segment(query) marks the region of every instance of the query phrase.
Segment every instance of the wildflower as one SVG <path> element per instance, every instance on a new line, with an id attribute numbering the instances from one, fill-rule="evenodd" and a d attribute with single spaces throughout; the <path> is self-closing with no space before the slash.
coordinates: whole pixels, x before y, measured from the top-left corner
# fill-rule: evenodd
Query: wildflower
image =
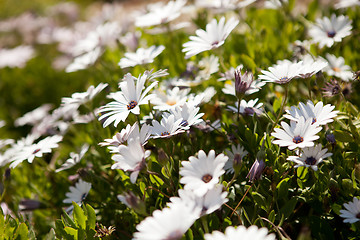
<path id="1" fill-rule="evenodd" d="M 163 5 L 162 4 L 152 8 L 150 12 L 142 16 L 137 17 L 135 23 L 136 27 L 148 27 L 156 25 L 168 23 L 168 22 L 172 21 L 180 16 L 182 8 L 184 7 L 187 1 L 188 0 L 176 0 L 174 1 L 169 1 L 165 6 Z"/>
<path id="2" fill-rule="evenodd" d="M 155 90 L 156 97 L 154 97 L 151 101 L 151 103 L 155 105 L 154 108 L 163 111 L 168 110 L 177 106 L 181 106 L 185 103 L 189 96 L 188 95 L 190 91 L 190 89 L 189 88 L 181 89 L 178 87 L 173 87 L 175 88 L 166 90 L 166 94 L 163 92 L 159 90 Z"/>
<path id="3" fill-rule="evenodd" d="M 319 102 L 314 106 L 313 102 L 309 100 L 308 101 L 306 105 L 304 103 L 300 102 L 299 104 L 299 108 L 293 106 L 292 105 L 291 110 L 286 110 L 287 114 L 283 116 L 293 121 L 298 121 L 298 120 L 301 116 L 305 118 L 305 120 L 311 119 L 311 124 L 314 125 L 325 125 L 328 123 L 333 122 L 333 118 L 337 116 L 338 111 L 331 111 L 336 107 L 329 104 L 328 104 L 324 106 L 322 101 Z"/>
<path id="4" fill-rule="evenodd" d="M 322 128 L 318 125 L 312 123 L 312 119 L 305 120 L 304 116 L 300 116 L 297 122 L 294 121 L 290 121 L 290 126 L 284 122 L 280 122 L 283 129 L 277 128 L 274 129 L 275 132 L 271 133 L 271 135 L 278 139 L 273 141 L 274 144 L 278 144 L 282 147 L 287 146 L 290 151 L 298 147 L 301 148 L 314 146 L 314 142 L 312 142 L 320 137 L 316 135 Z"/>
<path id="5" fill-rule="evenodd" d="M 228 159 L 228 157 L 223 154 L 219 154 L 219 155 L 215 157 L 215 151 L 211 150 L 207 157 L 203 150 L 198 151 L 198 158 L 191 156 L 189 157 L 189 161 L 182 161 L 182 166 L 179 172 L 182 177 L 180 180 L 180 183 L 185 184 L 184 189 L 193 191 L 197 196 L 201 196 L 205 195 L 207 191 L 213 188 L 219 181 L 220 176 L 225 172 L 223 168 L 225 164 Z"/>
<path id="6" fill-rule="evenodd" d="M 41 122 L 41 120 L 47 116 L 48 116 L 49 113 L 47 112 L 52 109 L 52 105 L 50 104 L 45 104 L 27 113 L 21 117 L 15 120 L 15 126 L 23 126 L 28 124 L 31 125 L 35 125 Z"/>
<path id="7" fill-rule="evenodd" d="M 71 97 L 68 97 L 62 98 L 62 104 L 65 105 L 72 105 L 79 106 L 88 102 L 91 100 L 104 89 L 109 85 L 106 83 L 100 83 L 96 88 L 92 85 L 90 86 L 86 92 L 77 93 L 73 93 Z"/>
<path id="8" fill-rule="evenodd" d="M 85 69 L 89 66 L 94 64 L 100 56 L 102 53 L 102 52 L 100 47 L 95 48 L 95 49 L 84 54 L 76 57 L 72 63 L 67 66 L 65 70 L 67 73 L 74 72 Z"/>
<path id="9" fill-rule="evenodd" d="M 326 82 L 324 88 L 322 88 L 323 92 L 323 95 L 327 97 L 331 97 L 337 95 L 341 92 L 342 89 L 338 82 L 334 79 L 331 79 L 330 82 Z"/>
<path id="10" fill-rule="evenodd" d="M 325 136 L 327 141 L 331 144 L 334 145 L 336 144 L 336 140 L 334 134 L 330 133 Z"/>
<path id="11" fill-rule="evenodd" d="M 119 84 L 121 91 L 110 94 L 110 97 L 115 100 L 100 108 L 99 113 L 107 112 L 99 117 L 100 120 L 106 119 L 103 125 L 103 127 L 110 125 L 113 121 L 116 128 L 120 121 L 125 121 L 128 116 L 130 112 L 139 116 L 140 112 L 139 105 L 147 104 L 150 99 L 155 96 L 152 94 L 147 95 L 150 90 L 157 85 L 157 81 L 152 83 L 144 90 L 145 86 L 145 81 L 154 77 L 151 75 L 157 75 L 158 71 L 153 74 L 149 71 L 145 71 L 145 73 L 137 78 L 133 77 L 130 73 L 126 74 L 124 78 L 124 81 Z"/>
<path id="12" fill-rule="evenodd" d="M 234 18 L 232 18 L 225 24 L 225 17 L 222 17 L 218 22 L 214 19 L 206 25 L 206 31 L 200 29 L 196 30 L 196 36 L 190 36 L 190 41 L 183 44 L 184 49 L 182 51 L 186 53 L 185 58 L 187 59 L 204 51 L 205 51 L 217 48 L 224 44 L 226 39 L 231 32 L 237 25 L 240 22 Z"/>
<path id="13" fill-rule="evenodd" d="M 262 173 L 265 167 L 265 163 L 261 158 L 260 162 L 258 159 L 256 159 L 251 168 L 246 178 L 249 178 L 249 181 L 253 182 L 255 180 L 260 179 Z"/>
<path id="14" fill-rule="evenodd" d="M 170 114 L 165 113 L 164 112 L 165 116 L 172 114 L 173 116 L 174 114 L 175 120 L 180 119 L 182 119 L 180 125 L 182 129 L 187 130 L 191 127 L 190 126 L 198 124 L 204 121 L 200 118 L 205 114 L 203 113 L 198 113 L 200 109 L 199 107 L 196 107 L 192 104 L 187 102 L 183 106 L 170 109 Z"/>
<path id="15" fill-rule="evenodd" d="M 235 107 L 233 106 L 228 106 L 228 110 L 245 115 L 253 116 L 255 112 L 256 115 L 261 115 L 263 111 L 261 108 L 263 104 L 264 103 L 260 103 L 256 104 L 258 100 L 258 98 L 257 98 L 253 100 L 249 100 L 247 103 L 244 99 L 240 101 L 240 107 L 239 109 L 238 107 L 238 102 L 235 102 Z M 238 112 L 238 108 L 239 110 Z"/>
<path id="16" fill-rule="evenodd" d="M 175 119 L 175 116 L 171 114 L 170 116 L 163 115 L 163 117 L 160 123 L 156 120 L 153 120 L 151 130 L 153 138 L 168 138 L 174 135 L 185 132 L 181 129 L 182 127 L 182 123 L 183 119 L 182 118 L 178 119 Z"/>
<path id="17" fill-rule="evenodd" d="M 260 71 L 264 74 L 263 75 L 259 75 L 259 79 L 262 79 L 266 81 L 264 82 L 270 82 L 282 84 L 285 84 L 289 82 L 293 79 L 298 77 L 301 72 L 302 68 L 302 61 L 301 61 L 297 63 L 293 63 L 289 61 L 282 61 L 282 62 L 273 66 L 268 68 L 269 71 L 264 70 Z"/>
<path id="18" fill-rule="evenodd" d="M 63 200 L 63 203 L 70 203 L 74 202 L 80 206 L 81 206 L 83 201 L 84 201 L 88 194 L 91 188 L 91 183 L 86 182 L 81 179 L 75 185 L 75 187 L 71 186 L 69 187 L 70 192 L 66 193 L 66 196 L 67 198 Z M 72 212 L 73 208 L 73 206 L 69 206 L 66 211 L 69 213 L 70 212 Z"/>
<path id="19" fill-rule="evenodd" d="M 328 62 L 321 59 L 315 60 L 311 57 L 308 55 L 306 55 L 303 59 L 303 64 L 300 74 L 299 74 L 301 78 L 309 78 L 323 69 L 328 66 Z"/>
<path id="20" fill-rule="evenodd" d="M 296 168 L 301 166 L 310 167 L 315 171 L 317 171 L 318 167 L 317 165 L 322 162 L 324 158 L 326 158 L 333 155 L 331 154 L 333 153 L 327 153 L 328 148 L 322 149 L 322 144 L 318 144 L 317 146 L 311 147 L 303 148 L 301 154 L 300 152 L 300 156 L 290 156 L 286 159 L 297 164 L 295 167 Z"/>
<path id="21" fill-rule="evenodd" d="M 226 163 L 224 167 L 226 173 L 234 173 L 234 169 L 239 167 L 242 161 L 242 160 L 248 153 L 239 143 L 237 146 L 233 145 L 231 147 L 231 151 L 227 150 L 226 151 L 227 155 L 229 156 L 229 160 Z"/>
<path id="22" fill-rule="evenodd" d="M 343 57 L 338 57 L 338 58 L 334 55 L 326 53 L 326 58 L 329 64 L 324 70 L 329 76 L 334 76 L 343 80 L 344 81 L 348 81 L 352 79 L 353 75 L 353 74 L 350 67 L 351 66 L 345 65 L 345 61 Z"/>
<path id="23" fill-rule="evenodd" d="M 100 146 L 108 146 L 108 149 L 113 153 L 118 152 L 118 147 L 129 139 L 139 137 L 142 144 L 144 146 L 149 138 L 151 134 L 151 128 L 148 124 L 143 124 L 139 132 L 139 126 L 137 122 L 135 122 L 132 126 L 129 124 L 118 133 L 115 134 L 112 139 L 105 139 L 104 142 L 99 143 Z"/>
<path id="24" fill-rule="evenodd" d="M 161 210 L 155 210 L 151 216 L 145 219 L 136 226 L 137 232 L 134 233 L 133 240 L 142 240 L 165 239 L 175 239 L 173 240 L 181 239 L 183 235 L 199 217 L 200 213 L 200 210 L 194 212 L 194 208 L 184 204 L 180 203 L 181 204 L 174 204 L 169 208 L 164 208 Z"/>
<path id="25" fill-rule="evenodd" d="M 330 47 L 336 42 L 341 42 L 342 38 L 343 38 L 351 34 L 351 28 L 352 30 L 351 21 L 347 16 L 342 15 L 337 17 L 335 14 L 332 14 L 330 20 L 327 16 L 321 19 L 317 19 L 315 24 L 310 28 L 309 33 L 313 40 L 313 42 L 319 43 L 320 49 L 324 46 Z"/>
<path id="26" fill-rule="evenodd" d="M 154 45 L 146 49 L 142 48 L 137 49 L 135 53 L 128 52 L 126 53 L 124 58 L 120 59 L 120 61 L 118 64 L 121 68 L 132 67 L 137 65 L 141 65 L 153 62 L 155 57 L 157 57 L 165 48 L 163 45 L 157 46 Z"/>
<path id="27" fill-rule="evenodd" d="M 19 204 L 19 210 L 22 211 L 31 211 L 37 209 L 39 209 L 40 208 L 42 204 L 41 202 L 37 200 L 27 199 L 22 199 Z"/>
<path id="28" fill-rule="evenodd" d="M 145 159 L 149 157 L 151 152 L 148 150 L 145 151 L 140 141 L 140 138 L 133 138 L 128 140 L 128 145 L 120 145 L 118 151 L 119 153 L 112 156 L 112 158 L 116 163 L 111 166 L 111 169 L 121 169 L 124 171 L 131 171 L 130 178 L 131 183 L 135 183 L 137 179 L 139 173 L 145 166 Z"/>
<path id="29" fill-rule="evenodd" d="M 219 71 L 219 58 L 213 55 L 210 55 L 212 56 L 202 58 L 199 62 L 198 66 L 200 70 L 195 78 L 195 82 L 197 80 L 205 80 L 209 79 L 211 75 Z"/>
<path id="30" fill-rule="evenodd" d="M 136 196 L 135 196 L 133 192 L 129 191 L 121 195 L 117 195 L 118 200 L 120 201 L 128 207 L 133 209 L 140 213 L 145 214 L 146 212 L 145 205 L 143 201 Z"/>
<path id="31" fill-rule="evenodd" d="M 344 206 L 346 209 L 347 210 L 342 209 L 341 211 L 340 209 L 340 216 L 344 218 L 344 223 L 354 223 L 358 221 L 360 221 L 360 201 L 358 198 L 354 197 L 352 202 L 345 203 Z"/>
<path id="32" fill-rule="evenodd" d="M 58 147 L 58 143 L 62 140 L 62 136 L 56 135 L 55 136 L 51 136 L 39 141 L 38 143 L 33 143 L 32 140 L 30 144 L 30 142 L 26 143 L 21 147 L 18 145 L 19 149 L 19 151 L 15 153 L 16 154 L 12 157 L 10 167 L 13 168 L 23 161 L 26 160 L 30 163 L 32 163 L 35 157 L 42 157 L 44 153 L 50 153 L 52 148 L 54 148 Z"/>
<path id="33" fill-rule="evenodd" d="M 245 71 L 245 73 L 243 74 L 241 74 L 241 69 L 237 69 L 235 72 L 234 77 L 235 75 L 235 86 L 236 96 L 241 99 L 244 94 L 251 89 L 252 83 L 254 80 L 253 74 L 251 72 Z"/>
<path id="34" fill-rule="evenodd" d="M 256 0 L 208 0 L 195 0 L 195 5 L 200 8 L 207 8 L 214 9 L 216 13 L 220 13 L 238 9 L 243 8 L 247 6 L 256 1 Z"/>
<path id="35" fill-rule="evenodd" d="M 336 9 L 345 8 L 351 7 L 354 6 L 360 6 L 360 1 L 358 0 L 339 0 L 338 3 L 337 3 L 334 5 Z"/>
<path id="36" fill-rule="evenodd" d="M 221 207 L 225 203 L 229 200 L 226 197 L 228 193 L 223 191 L 223 185 L 215 185 L 214 188 L 210 189 L 205 195 L 200 197 L 194 194 L 194 192 L 192 191 L 181 189 L 178 191 L 179 197 L 171 197 L 170 199 L 171 203 L 168 203 L 168 206 L 176 205 L 177 204 L 182 203 L 186 205 L 193 206 L 194 209 L 201 209 L 201 216 L 212 213 Z"/>
<path id="37" fill-rule="evenodd" d="M 66 160 L 64 164 L 59 168 L 54 172 L 59 172 L 70 168 L 74 166 L 78 163 L 80 162 L 80 161 L 88 150 L 89 149 L 89 145 L 88 144 L 84 144 L 81 149 L 80 152 L 81 153 L 77 153 L 71 152 L 70 154 L 70 158 Z"/>
<path id="38" fill-rule="evenodd" d="M 230 226 L 225 229 L 225 233 L 222 233 L 218 231 L 213 231 L 210 235 L 209 233 L 205 234 L 205 240 L 225 240 L 229 239 L 246 240 L 250 239 L 255 240 L 275 240 L 275 234 L 268 234 L 268 229 L 264 228 L 260 228 L 260 229 L 255 225 L 253 225 L 247 228 L 246 227 L 241 225 L 242 226 L 237 226 L 237 228 Z"/>
<path id="39" fill-rule="evenodd" d="M 23 68 L 29 60 L 33 58 L 35 55 L 35 50 L 30 46 L 26 46 L 22 45 L 11 49 L 0 49 L 0 69 L 6 67 L 15 68 L 13 67 Z"/>
<path id="40" fill-rule="evenodd" d="M 264 8 L 271 9 L 277 9 L 281 8 L 284 4 L 288 4 L 288 0 L 266 0 L 264 4 Z"/>

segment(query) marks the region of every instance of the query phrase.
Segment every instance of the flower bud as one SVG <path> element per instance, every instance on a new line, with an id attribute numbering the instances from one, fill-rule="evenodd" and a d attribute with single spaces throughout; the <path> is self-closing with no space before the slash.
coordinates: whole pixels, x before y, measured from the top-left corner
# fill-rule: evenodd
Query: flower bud
<path id="1" fill-rule="evenodd" d="M 258 179 L 260 178 L 263 171 L 265 167 L 265 162 L 262 160 L 259 161 L 257 158 L 256 160 L 252 166 L 247 176 L 245 177 L 249 178 L 249 181 L 253 182 L 253 181 Z"/>

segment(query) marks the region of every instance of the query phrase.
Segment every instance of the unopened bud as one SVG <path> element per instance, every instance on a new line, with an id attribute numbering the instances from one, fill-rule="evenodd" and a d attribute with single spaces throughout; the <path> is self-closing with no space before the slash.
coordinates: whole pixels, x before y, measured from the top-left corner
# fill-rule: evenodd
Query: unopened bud
<path id="1" fill-rule="evenodd" d="M 129 192 L 117 196 L 118 200 L 120 201 L 128 207 L 133 209 L 137 212 L 143 214 L 146 212 L 145 209 L 145 205 L 143 201 L 136 196 L 135 196 L 133 192 L 129 191 Z"/>
<path id="2" fill-rule="evenodd" d="M 158 151 L 158 162 L 163 166 L 165 166 L 167 164 L 169 159 L 167 155 L 163 149 L 161 147 Z"/>
<path id="3" fill-rule="evenodd" d="M 253 182 L 253 181 L 258 179 L 260 178 L 263 171 L 265 167 L 265 162 L 262 160 L 259 161 L 257 158 L 256 160 L 252 166 L 247 176 L 245 177 L 249 178 L 249 181 Z"/>

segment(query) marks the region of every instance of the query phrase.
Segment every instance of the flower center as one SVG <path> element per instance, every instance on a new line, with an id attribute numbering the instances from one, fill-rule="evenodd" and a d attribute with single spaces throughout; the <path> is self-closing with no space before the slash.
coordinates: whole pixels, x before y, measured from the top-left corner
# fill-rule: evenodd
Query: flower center
<path id="1" fill-rule="evenodd" d="M 357 213 L 356 216 L 356 218 L 360 219 L 360 213 Z"/>
<path id="2" fill-rule="evenodd" d="M 40 150 L 41 149 L 37 149 L 33 151 L 33 154 L 35 154 L 39 152 Z"/>
<path id="3" fill-rule="evenodd" d="M 317 161 L 314 157 L 308 157 L 307 159 L 306 157 L 305 163 L 308 165 L 315 165 Z"/>
<path id="4" fill-rule="evenodd" d="M 85 194 L 82 194 L 81 199 L 81 201 L 85 200 L 85 199 L 87 195 L 87 193 L 83 193 Z"/>
<path id="5" fill-rule="evenodd" d="M 337 67 L 333 67 L 332 70 L 336 72 L 340 72 L 341 70 L 341 69 Z"/>
<path id="6" fill-rule="evenodd" d="M 130 110 L 136 107 L 138 103 L 136 101 L 133 100 L 127 105 L 127 109 Z"/>
<path id="7" fill-rule="evenodd" d="M 185 127 L 189 125 L 188 121 L 186 120 L 181 120 L 183 121 L 179 124 L 184 127 Z"/>
<path id="8" fill-rule="evenodd" d="M 287 77 L 283 77 L 279 79 L 279 82 L 288 82 L 289 80 L 289 78 Z"/>
<path id="9" fill-rule="evenodd" d="M 312 124 L 314 124 L 317 120 L 318 119 L 314 118 L 312 120 Z"/>
<path id="10" fill-rule="evenodd" d="M 327 35 L 329 38 L 333 38 L 336 34 L 336 32 L 334 31 L 329 31 L 328 30 Z"/>
<path id="11" fill-rule="evenodd" d="M 293 139 L 293 142 L 297 144 L 298 144 L 302 142 L 303 142 L 303 137 L 299 136 L 295 136 Z"/>
<path id="12" fill-rule="evenodd" d="M 247 115 L 253 115 L 255 113 L 254 109 L 250 107 L 246 107 L 244 110 L 244 113 Z"/>
<path id="13" fill-rule="evenodd" d="M 240 165 L 241 163 L 241 159 L 242 161 L 241 155 L 237 153 L 237 154 L 234 155 L 234 160 L 233 165 Z"/>
<path id="14" fill-rule="evenodd" d="M 161 136 L 167 136 L 171 134 L 167 131 L 163 132 L 162 131 Z"/>
<path id="15" fill-rule="evenodd" d="M 206 183 L 210 182 L 212 180 L 212 176 L 209 174 L 205 174 L 202 178 L 202 180 Z"/>
<path id="16" fill-rule="evenodd" d="M 165 239 L 166 240 L 176 240 L 181 239 L 181 238 L 183 235 L 183 233 L 179 230 L 177 229 L 175 230 L 168 235 Z"/>
<path id="17" fill-rule="evenodd" d="M 214 47 L 218 45 L 219 43 L 219 41 L 216 41 L 212 43 L 213 48 Z"/>
<path id="18" fill-rule="evenodd" d="M 335 95 L 339 93 L 340 92 L 340 88 L 337 86 L 335 86 L 332 90 L 332 94 Z"/>
<path id="19" fill-rule="evenodd" d="M 168 105 L 172 106 L 176 104 L 177 102 L 174 100 L 169 100 L 165 103 Z"/>

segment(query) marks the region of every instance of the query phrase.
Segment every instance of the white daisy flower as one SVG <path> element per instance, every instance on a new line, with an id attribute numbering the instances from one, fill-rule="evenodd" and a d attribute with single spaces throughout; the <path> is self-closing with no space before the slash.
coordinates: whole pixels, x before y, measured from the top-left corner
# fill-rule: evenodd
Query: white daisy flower
<path id="1" fill-rule="evenodd" d="M 175 119 L 175 121 L 179 119 L 182 119 L 180 125 L 182 129 L 186 130 L 190 128 L 190 126 L 198 124 L 204 121 L 200 118 L 205 114 L 203 113 L 198 113 L 200 109 L 200 108 L 192 104 L 187 102 L 183 106 L 170 109 L 170 113 L 164 113 L 165 117 L 166 116 L 174 115 Z"/>
<path id="2" fill-rule="evenodd" d="M 208 233 L 204 235 L 205 239 L 206 240 L 227 240 L 231 239 L 242 240 L 275 240 L 276 238 L 275 234 L 268 234 L 268 229 L 266 228 L 260 228 L 260 229 L 255 225 L 253 225 L 247 228 L 246 227 L 241 225 L 242 226 L 237 226 L 237 228 L 230 226 L 225 229 L 225 233 L 222 233 L 218 231 L 214 231 L 210 234 Z"/>
<path id="3" fill-rule="evenodd" d="M 245 95 L 249 95 L 259 91 L 266 83 L 260 80 L 255 80 L 251 82 L 250 86 L 247 91 L 246 89 Z M 233 81 L 226 81 L 226 82 L 223 89 L 222 88 L 223 93 L 230 95 L 236 96 L 235 82 Z"/>
<path id="4" fill-rule="evenodd" d="M 109 85 L 106 83 L 100 83 L 96 88 L 92 85 L 90 86 L 86 92 L 77 93 L 73 93 L 71 97 L 66 97 L 62 98 L 62 104 L 65 105 L 72 105 L 79 106 L 88 102 L 91 100 L 104 89 Z"/>
<path id="5" fill-rule="evenodd" d="M 241 164 L 242 160 L 248 153 L 244 148 L 245 147 L 240 146 L 240 144 L 236 145 L 238 146 L 232 145 L 231 147 L 231 151 L 227 150 L 227 149 L 225 150 L 227 155 L 228 155 L 229 159 L 226 163 L 224 167 L 226 173 L 234 173 L 234 167 L 235 165 L 238 166 Z"/>
<path id="6" fill-rule="evenodd" d="M 91 65 L 93 65 L 100 56 L 102 53 L 102 51 L 100 47 L 98 47 L 93 50 L 77 57 L 74 59 L 72 63 L 67 66 L 65 70 L 67 73 L 74 72 L 85 69 Z"/>
<path id="7" fill-rule="evenodd" d="M 137 179 L 139 173 L 145 166 L 145 159 L 149 157 L 151 152 L 148 150 L 145 151 L 140 141 L 140 138 L 132 138 L 128 140 L 128 145 L 121 145 L 117 148 L 119 153 L 112 156 L 112 158 L 116 163 L 111 166 L 111 169 L 121 169 L 124 171 L 131 171 L 130 178 L 131 183 L 135 183 Z"/>
<path id="8" fill-rule="evenodd" d="M 165 48 L 163 45 L 157 46 L 154 45 L 146 49 L 142 48 L 137 49 L 135 53 L 128 52 L 126 53 L 124 58 L 120 59 L 120 62 L 117 64 L 122 68 L 133 67 L 137 65 L 141 65 L 145 64 L 152 63 L 154 60 Z"/>
<path id="9" fill-rule="evenodd" d="M 351 67 L 347 65 L 345 65 L 345 61 L 343 57 L 338 57 L 338 58 L 334 55 L 327 53 L 326 56 L 326 60 L 327 60 L 329 64 L 324 70 L 329 76 L 333 76 L 341 79 L 344 81 L 348 81 L 352 79 L 353 77 L 353 72 L 351 71 Z"/>
<path id="10" fill-rule="evenodd" d="M 105 139 L 104 142 L 99 143 L 100 146 L 107 146 L 111 153 L 118 153 L 118 147 L 129 139 L 139 137 L 141 142 L 143 146 L 148 142 L 146 141 L 150 138 L 151 132 L 151 126 L 146 124 L 143 124 L 139 132 L 139 126 L 137 122 L 135 122 L 132 126 L 129 124 L 119 132 L 114 135 L 112 139 Z"/>
<path id="11" fill-rule="evenodd" d="M 339 0 L 338 3 L 337 3 L 334 5 L 336 9 L 346 8 L 354 6 L 360 6 L 360 0 Z"/>
<path id="12" fill-rule="evenodd" d="M 257 105 L 258 98 L 257 98 L 253 100 L 249 100 L 247 103 L 244 99 L 240 101 L 240 105 L 239 112 L 238 111 L 238 102 L 235 102 L 235 107 L 233 106 L 228 106 L 228 108 L 227 109 L 235 113 L 240 113 L 240 114 L 253 116 L 255 112 L 256 115 L 260 115 L 264 112 L 263 111 L 261 108 L 263 104 L 264 103 L 258 103 Z"/>
<path id="13" fill-rule="evenodd" d="M 116 101 L 111 102 L 100 108 L 99 112 L 104 114 L 99 117 L 99 121 L 105 119 L 103 127 L 109 126 L 113 121 L 116 128 L 120 121 L 125 121 L 128 116 L 130 112 L 139 116 L 140 110 L 139 106 L 147 103 L 152 98 L 156 96 L 152 94 L 147 95 L 150 90 L 157 85 L 156 81 L 152 83 L 145 89 L 145 81 L 150 80 L 156 77 L 166 75 L 167 73 L 163 71 L 159 71 L 152 74 L 151 71 L 145 71 L 145 73 L 137 78 L 133 77 L 130 73 L 126 74 L 122 82 L 119 84 L 121 91 L 110 94 L 110 97 Z"/>
<path id="14" fill-rule="evenodd" d="M 152 8 L 150 12 L 144 15 L 140 16 L 136 18 L 135 25 L 138 27 L 148 27 L 156 25 L 168 23 L 168 22 L 172 21 L 180 16 L 181 12 L 187 1 L 188 0 L 177 0 L 173 1 L 169 1 L 165 6 L 162 4 Z"/>
<path id="15" fill-rule="evenodd" d="M 187 205 L 192 206 L 196 209 L 201 209 L 201 216 L 212 213 L 221 207 L 225 203 L 229 200 L 226 197 L 228 193 L 223 191 L 223 185 L 215 185 L 214 188 L 210 189 L 205 195 L 200 197 L 194 194 L 194 192 L 192 191 L 181 189 L 178 191 L 179 197 L 171 197 L 170 200 L 171 202 L 167 204 L 170 207 L 175 204 L 176 205 L 180 203 Z"/>
<path id="16" fill-rule="evenodd" d="M 50 136 L 36 143 L 28 142 L 31 144 L 25 143 L 22 148 L 19 148 L 19 151 L 15 153 L 16 154 L 12 157 L 10 167 L 13 168 L 23 161 L 26 160 L 30 163 L 32 163 L 35 157 L 42 157 L 44 153 L 51 153 L 51 149 L 53 148 L 57 148 L 58 147 L 58 143 L 63 140 L 61 139 L 64 137 L 57 135 L 53 136 Z"/>
<path id="17" fill-rule="evenodd" d="M 290 151 L 298 147 L 301 148 L 314 146 L 314 140 L 319 139 L 319 136 L 315 135 L 323 128 L 318 125 L 312 124 L 312 119 L 306 119 L 301 115 L 297 122 L 293 121 L 290 121 L 290 126 L 284 122 L 280 122 L 283 129 L 277 128 L 274 129 L 275 132 L 271 133 L 271 135 L 278 139 L 273 141 L 274 144 L 278 144 L 282 147 L 287 146 Z"/>
<path id="18" fill-rule="evenodd" d="M 234 80 L 235 78 L 235 73 L 237 70 L 238 69 L 242 69 L 245 67 L 241 64 L 235 68 L 234 67 L 230 67 L 225 73 L 220 73 L 221 77 L 217 80 L 219 81 Z"/>
<path id="19" fill-rule="evenodd" d="M 338 111 L 332 111 L 335 107 L 335 106 L 328 104 L 324 106 L 322 101 L 319 102 L 314 106 L 313 102 L 309 100 L 308 101 L 306 105 L 304 103 L 300 102 L 299 104 L 299 108 L 292 106 L 290 110 L 286 110 L 287 114 L 283 116 L 293 121 L 298 121 L 300 117 L 304 117 L 305 119 L 306 120 L 311 119 L 312 124 L 317 125 L 325 125 L 328 123 L 333 122 L 333 118 L 337 116 Z"/>
<path id="20" fill-rule="evenodd" d="M 315 145 L 317 146 L 311 147 L 303 148 L 301 154 L 300 152 L 300 156 L 290 156 L 286 159 L 295 163 L 296 163 L 295 168 L 303 166 L 307 167 L 311 167 L 314 171 L 317 171 L 318 167 L 317 165 L 322 162 L 325 158 L 332 156 L 332 153 L 327 153 L 328 148 L 322 149 L 322 144 Z"/>
<path id="21" fill-rule="evenodd" d="M 313 42 L 318 43 L 321 49 L 324 46 L 330 47 L 336 42 L 341 42 L 342 38 L 343 38 L 351 34 L 351 28 L 352 30 L 351 21 L 347 16 L 342 15 L 337 17 L 335 14 L 332 14 L 330 20 L 327 16 L 321 19 L 319 17 L 316 21 L 316 24 L 312 25 L 309 31 L 309 34 L 312 38 Z"/>
<path id="22" fill-rule="evenodd" d="M 198 158 L 191 156 L 189 157 L 189 161 L 182 161 L 182 166 L 180 169 L 179 174 L 183 177 L 180 179 L 180 183 L 185 184 L 184 189 L 194 191 L 195 194 L 200 197 L 205 195 L 208 190 L 212 189 L 215 185 L 219 183 L 219 178 L 224 174 L 225 170 L 223 169 L 226 161 L 228 160 L 228 157 L 223 154 L 219 154 L 219 155 L 215 157 L 215 151 L 211 150 L 207 157 L 203 150 L 198 151 Z"/>
<path id="23" fill-rule="evenodd" d="M 213 55 L 210 55 L 212 56 L 202 58 L 199 62 L 198 67 L 202 70 L 200 70 L 195 78 L 195 82 L 197 79 L 202 80 L 208 80 L 212 74 L 218 72 L 219 70 L 219 58 Z"/>
<path id="24" fill-rule="evenodd" d="M 324 59 L 318 59 L 314 60 L 310 55 L 305 55 L 303 58 L 303 65 L 300 73 L 300 77 L 305 78 L 309 78 L 311 77 L 318 72 L 324 69 L 324 68 L 328 66 L 328 62 L 323 60 Z"/>
<path id="25" fill-rule="evenodd" d="M 70 158 L 66 160 L 64 164 L 59 168 L 55 170 L 56 173 L 70 168 L 74 166 L 78 163 L 80 162 L 80 161 L 88 150 L 89 149 L 89 145 L 88 144 L 84 144 L 81 148 L 80 153 L 76 153 L 72 152 L 70 154 Z"/>
<path id="26" fill-rule="evenodd" d="M 167 138 L 177 134 L 182 133 L 185 131 L 181 129 L 182 127 L 181 123 L 182 125 L 183 118 L 177 119 L 176 120 L 174 115 L 170 115 L 170 116 L 163 115 L 163 117 L 160 123 L 156 120 L 153 120 L 151 130 L 153 138 Z"/>
<path id="27" fill-rule="evenodd" d="M 49 111 L 54 107 L 50 104 L 45 104 L 27 113 L 21 117 L 15 120 L 14 126 L 23 126 L 28 124 L 31 125 L 35 125 L 41 122 L 45 117 L 49 115 Z"/>
<path id="28" fill-rule="evenodd" d="M 12 49 L 0 49 L 0 69 L 6 67 L 11 67 L 9 68 L 17 67 L 21 68 L 25 67 L 26 63 L 35 56 L 35 50 L 30 46 L 21 45 L 16 47 Z"/>
<path id="29" fill-rule="evenodd" d="M 178 106 L 182 106 L 187 100 L 189 97 L 190 88 L 180 89 L 179 87 L 175 87 L 172 89 L 167 89 L 165 94 L 163 91 L 159 90 L 155 90 L 153 93 L 157 95 L 152 99 L 151 98 L 151 102 L 154 106 L 155 104 L 154 109 L 157 109 L 161 111 L 170 110 L 168 109 L 174 108 Z"/>
<path id="30" fill-rule="evenodd" d="M 225 17 L 223 17 L 218 21 L 214 19 L 206 25 L 206 32 L 202 29 L 196 30 L 196 36 L 190 36 L 190 41 L 183 44 L 184 49 L 182 51 L 186 53 L 185 58 L 187 59 L 204 51 L 205 51 L 217 48 L 224 44 L 225 40 L 234 28 L 238 25 L 239 21 L 232 17 L 228 22 L 225 23 Z"/>
<path id="31" fill-rule="evenodd" d="M 85 199 L 89 192 L 91 188 L 91 183 L 86 182 L 81 179 L 75 185 L 75 187 L 72 186 L 71 185 L 69 189 L 71 191 L 65 194 L 67 198 L 63 200 L 63 203 L 67 203 L 70 204 L 73 202 L 74 202 L 80 206 L 82 205 L 82 203 Z M 67 208 L 66 212 L 72 212 L 73 208 L 73 206 L 71 206 Z"/>
<path id="32" fill-rule="evenodd" d="M 301 72 L 302 68 L 302 61 L 301 61 L 297 63 L 292 63 L 291 61 L 285 60 L 287 61 L 281 61 L 280 64 L 273 65 L 273 66 L 268 68 L 269 71 L 264 70 L 260 71 L 264 74 L 263 75 L 259 75 L 259 79 L 262 79 L 266 81 L 264 82 L 271 82 L 275 83 L 284 84 L 289 82 L 293 79 L 298 77 Z"/>
<path id="33" fill-rule="evenodd" d="M 209 8 L 214 9 L 216 13 L 220 13 L 246 7 L 247 6 L 256 1 L 257 0 L 195 0 L 195 5 L 200 8 Z"/>
<path id="34" fill-rule="evenodd" d="M 288 4 L 288 0 L 266 0 L 264 4 L 264 8 L 271 9 L 277 9 L 281 8 L 284 4 Z"/>
<path id="35" fill-rule="evenodd" d="M 344 223 L 350 223 L 350 224 L 360 221 L 360 201 L 358 198 L 354 197 L 352 202 L 345 203 L 344 206 L 346 209 L 347 210 L 342 209 L 341 211 L 340 209 L 340 216 L 344 218 Z"/>
<path id="36" fill-rule="evenodd" d="M 200 211 L 194 211 L 194 208 L 184 204 L 180 203 L 181 204 L 173 204 L 171 208 L 165 208 L 161 210 L 155 210 L 150 218 L 149 216 L 136 226 L 137 232 L 134 233 L 133 238 L 134 240 L 138 240 L 173 239 L 181 239 L 184 234 L 199 217 L 200 215 Z"/>

